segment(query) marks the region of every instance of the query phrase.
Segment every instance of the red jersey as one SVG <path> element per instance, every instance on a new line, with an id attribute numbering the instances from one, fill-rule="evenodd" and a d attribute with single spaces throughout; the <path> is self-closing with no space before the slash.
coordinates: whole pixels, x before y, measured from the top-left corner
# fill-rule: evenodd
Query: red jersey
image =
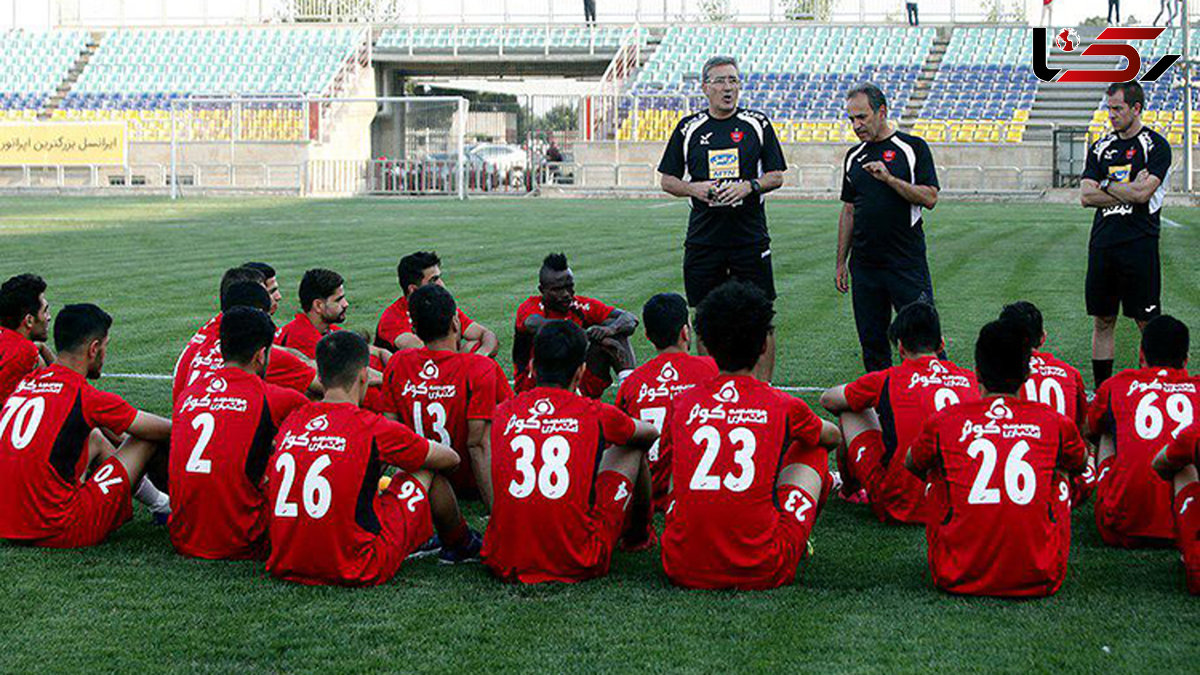
<path id="1" fill-rule="evenodd" d="M 0 410 L 0 539 L 35 540 L 54 536 L 70 525 L 73 503 L 84 486 L 81 481 L 88 466 L 87 438 L 94 428 L 103 427 L 117 434 L 123 434 L 135 419 L 138 411 L 116 395 L 95 389 L 78 373 L 60 365 L 53 364 L 37 371 L 22 380 Z"/>
<path id="2" fill-rule="evenodd" d="M 238 368 L 227 367 L 206 376 L 185 389 L 174 407 L 169 474 L 172 510 L 169 522 L 171 542 L 180 554 L 212 559 L 262 558 L 266 551 L 267 504 L 262 483 L 276 431 L 288 414 L 307 403 L 309 399 L 295 391 L 275 386 Z"/>
<path id="3" fill-rule="evenodd" d="M 607 573 L 610 553 L 594 535 L 597 526 L 591 512 L 600 454 L 607 446 L 627 444 L 637 428 L 633 420 L 615 407 L 557 388 L 537 387 L 497 406 L 492 422 L 492 475 L 495 499 L 482 550 L 485 564 L 500 578 L 528 583 L 578 581 Z"/>
<path id="4" fill-rule="evenodd" d="M 299 312 L 294 316 L 293 320 L 282 327 L 277 334 L 275 341 L 277 345 L 294 349 L 311 359 L 315 359 L 316 344 L 324 336 L 314 325 L 305 312 Z M 329 331 L 341 330 L 337 325 L 331 325 Z"/>
<path id="5" fill-rule="evenodd" d="M 659 355 L 635 369 L 623 382 L 616 397 L 616 406 L 632 417 L 652 424 L 661 434 L 669 405 L 681 393 L 716 376 L 719 371 L 714 361 L 709 357 L 692 356 L 685 353 L 668 353 Z M 646 453 L 652 477 L 655 507 L 665 511 L 670 481 L 670 460 L 660 452 L 660 442 L 656 441 Z"/>
<path id="6" fill-rule="evenodd" d="M 375 335 L 375 345 L 391 350 L 395 350 L 395 341 L 400 335 L 414 332 L 408 310 L 408 298 L 402 296 L 384 310 L 377 324 Z M 465 331 L 473 322 L 462 310 L 458 308 L 457 315 L 461 325 L 461 330 Z"/>
<path id="7" fill-rule="evenodd" d="M 460 464 L 450 478 L 457 491 L 477 491 L 468 445 L 468 420 L 491 420 L 496 405 L 511 398 L 512 393 L 502 370 L 492 359 L 476 355 L 420 348 L 400 351 L 389 360 L 382 387 L 383 408 L 387 411 L 397 414 L 400 421 L 424 437 L 454 448 L 460 456 Z"/>
<path id="8" fill-rule="evenodd" d="M 38 362 L 39 351 L 37 346 L 29 339 L 17 332 L 0 326 L 0 402 L 4 401 L 13 391 L 21 380 L 36 369 Z"/>
<path id="9" fill-rule="evenodd" d="M 1058 412 L 1082 425 L 1086 419 L 1087 411 L 1087 394 L 1081 374 L 1078 370 L 1047 352 L 1035 352 L 1031 356 L 1029 377 L 1018 393 L 1022 399 L 1047 404 Z"/>
<path id="10" fill-rule="evenodd" d="M 276 438 L 276 449 L 267 466 L 268 497 L 271 510 L 269 526 L 270 554 L 265 568 L 274 576 L 299 583 L 369 585 L 385 582 L 391 575 L 379 576 L 378 570 L 397 570 L 400 559 L 379 560 L 406 555 L 401 549 L 379 544 L 381 525 L 375 507 L 382 462 L 412 473 L 423 465 L 429 453 L 429 443 L 402 425 L 348 403 L 339 404 L 316 402 L 297 410 L 284 423 Z M 416 501 L 426 498 L 420 490 L 409 495 L 409 510 L 416 512 Z"/>
<path id="11" fill-rule="evenodd" d="M 923 512 L 925 485 L 905 468 L 904 460 L 908 447 L 920 432 L 923 424 L 934 413 L 957 403 L 979 399 L 978 386 L 974 373 L 949 361 L 940 360 L 935 356 L 924 356 L 916 359 L 906 360 L 885 370 L 868 373 L 845 387 L 844 394 L 851 409 L 857 413 L 873 407 L 878 414 L 884 448 L 880 462 L 885 471 L 878 493 L 869 495 L 887 518 L 906 523 L 924 522 Z"/>
<path id="12" fill-rule="evenodd" d="M 542 316 L 549 320 L 569 320 L 584 328 L 603 323 L 611 314 L 614 308 L 598 300 L 581 296 L 576 296 L 566 314 L 544 308 L 541 295 L 530 297 L 521 304 L 517 311 L 513 346 L 514 384 L 518 392 L 527 390 L 533 386 L 529 370 L 531 362 L 534 334 L 525 328 L 525 321 L 532 316 Z"/>
<path id="13" fill-rule="evenodd" d="M 1044 596 L 1056 593 L 1065 578 L 1070 540 L 1069 486 L 1056 469 L 1078 472 L 1086 468 L 1087 450 L 1074 422 L 1044 405 L 1005 396 L 954 405 L 931 416 L 910 449 L 916 468 L 928 471 L 932 486 L 929 494 L 930 512 L 927 524 L 928 559 L 935 586 L 949 592 L 974 595 L 1015 596 Z"/>
<path id="14" fill-rule="evenodd" d="M 197 331 L 181 354 L 176 364 L 173 379 L 172 401 L 178 401 L 180 394 L 202 376 L 224 368 L 224 364 L 220 349 L 219 331 L 222 314 L 218 314 Z M 268 360 L 266 382 L 305 394 L 316 376 L 316 371 L 292 354 L 281 350 L 272 350 Z"/>
<path id="15" fill-rule="evenodd" d="M 804 402 L 752 377 L 721 374 L 677 396 L 670 409 L 663 438 L 672 463 L 673 490 L 662 542 L 662 560 L 667 575 L 676 583 L 692 587 L 756 587 L 777 576 L 780 561 L 770 545 L 782 518 L 793 517 L 782 513 L 775 503 L 776 484 L 785 450 L 794 443 L 809 448 L 818 446 L 823 423 Z"/>
<path id="16" fill-rule="evenodd" d="M 1088 414 L 1089 427 L 1093 433 L 1112 435 L 1116 455 L 1103 461 L 1098 468 L 1097 515 L 1102 532 L 1108 530 L 1120 536 L 1173 539 L 1172 486 L 1158 478 L 1151 468 L 1151 462 L 1158 452 L 1195 420 L 1200 403 L 1200 379 L 1189 376 L 1185 369 L 1143 368 L 1126 370 L 1106 380 L 1098 390 Z"/>
<path id="17" fill-rule="evenodd" d="M 1167 459 L 1172 466 L 1181 467 L 1189 465 L 1195 465 L 1200 469 L 1200 423 L 1194 423 L 1179 434 L 1166 448 Z"/>

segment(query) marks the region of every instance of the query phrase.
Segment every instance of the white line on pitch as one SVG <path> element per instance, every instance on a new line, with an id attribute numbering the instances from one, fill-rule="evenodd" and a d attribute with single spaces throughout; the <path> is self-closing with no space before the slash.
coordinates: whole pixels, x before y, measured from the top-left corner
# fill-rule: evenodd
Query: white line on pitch
<path id="1" fill-rule="evenodd" d="M 172 375 L 145 373 L 104 373 L 103 377 L 111 379 L 133 379 L 157 381 L 169 381 L 173 379 Z M 777 389 L 788 392 L 811 393 L 818 393 L 826 391 L 826 387 L 802 386 L 776 386 Z"/>
<path id="2" fill-rule="evenodd" d="M 650 205 L 646 208 L 653 210 L 667 208 L 682 203 L 682 200 L 675 201 L 669 201 Z"/>
<path id="3" fill-rule="evenodd" d="M 1164 216 L 1160 218 L 1163 222 L 1169 226 L 1177 228 L 1183 228 L 1183 225 L 1171 219 L 1167 218 Z"/>

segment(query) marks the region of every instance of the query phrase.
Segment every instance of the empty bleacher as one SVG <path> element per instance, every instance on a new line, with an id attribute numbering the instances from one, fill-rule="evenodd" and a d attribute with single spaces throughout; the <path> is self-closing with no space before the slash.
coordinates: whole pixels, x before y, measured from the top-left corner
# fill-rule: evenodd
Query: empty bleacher
<path id="1" fill-rule="evenodd" d="M 11 30 L 0 33 L 0 120 L 34 120 L 46 105 L 86 46 L 87 36 L 84 31 L 39 31 Z"/>
<path id="2" fill-rule="evenodd" d="M 350 28 L 240 28 L 232 29 L 190 29 L 114 30 L 107 34 L 76 84 L 52 115 L 55 120 L 128 120 L 131 140 L 167 140 L 170 136 L 172 100 L 194 97 L 234 95 L 252 97 L 319 95 L 325 91 L 362 39 L 362 31 Z M 199 103 L 177 108 L 186 111 L 185 127 L 194 137 L 221 140 L 236 132 L 241 140 L 303 140 L 309 132 L 304 104 L 293 100 L 288 102 L 253 101 L 234 106 L 224 103 Z"/>
<path id="3" fill-rule="evenodd" d="M 617 135 L 624 140 L 664 140 L 683 115 L 707 106 L 700 89 L 700 71 L 705 60 L 714 54 L 728 54 L 737 57 L 743 81 L 740 105 L 760 110 L 771 117 L 781 142 L 848 141 L 857 140 L 845 118 L 844 92 L 864 80 L 878 83 L 888 97 L 891 111 L 904 110 L 937 33 L 933 28 L 866 26 L 772 26 L 766 27 L 696 26 L 670 28 L 653 56 L 639 72 L 621 105 L 622 121 Z"/>
<path id="4" fill-rule="evenodd" d="M 645 33 L 644 29 L 616 26 L 590 28 L 585 26 L 482 26 L 470 27 L 448 26 L 441 27 L 419 26 L 384 29 L 375 42 L 375 49 L 383 52 L 394 51 L 418 55 L 499 53 L 526 54 L 551 53 L 562 54 L 599 52 L 607 54 L 614 53 L 629 34 Z"/>
<path id="5" fill-rule="evenodd" d="M 1028 28 L 955 28 L 944 59 L 914 128 L 915 133 L 934 142 L 1022 142 L 1039 82 L 1032 72 Z"/>

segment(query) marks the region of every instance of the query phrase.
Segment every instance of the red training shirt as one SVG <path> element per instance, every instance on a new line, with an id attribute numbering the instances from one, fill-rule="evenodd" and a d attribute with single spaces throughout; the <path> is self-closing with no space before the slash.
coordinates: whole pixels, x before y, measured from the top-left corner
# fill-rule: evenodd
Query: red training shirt
<path id="1" fill-rule="evenodd" d="M 534 334 L 525 328 L 525 321 L 532 316 L 542 316 L 549 320 L 570 320 L 585 329 L 591 326 L 601 324 L 610 316 L 614 308 L 598 300 L 577 295 L 566 314 L 544 308 L 541 295 L 528 297 L 519 307 L 516 315 L 513 348 L 514 382 L 516 391 L 523 391 L 531 387 L 529 368 L 531 363 Z"/>
<path id="2" fill-rule="evenodd" d="M 1069 487 L 1057 469 L 1078 473 L 1086 467 L 1087 450 L 1074 422 L 1046 406 L 1008 395 L 954 405 L 931 416 L 910 449 L 915 467 L 930 472 L 929 515 L 926 528 L 929 564 L 935 586 L 945 591 L 964 594 L 1020 597 L 1051 595 L 1059 590 L 1066 573 L 1070 539 Z"/>
<path id="3" fill-rule="evenodd" d="M 240 559 L 264 557 L 266 552 L 267 502 L 264 492 L 263 479 L 277 429 L 289 414 L 309 401 L 303 394 L 266 383 L 260 378 L 235 367 L 226 367 L 204 377 L 184 390 L 174 408 L 169 471 L 172 510 L 169 522 L 170 540 L 180 554 L 211 559 Z"/>
<path id="4" fill-rule="evenodd" d="M 198 330 L 190 340 L 177 361 L 173 378 L 172 401 L 178 401 L 180 394 L 202 376 L 224 368 L 224 363 L 220 348 L 219 331 L 222 314 L 218 314 Z M 305 394 L 316 377 L 316 372 L 293 354 L 280 350 L 272 350 L 268 359 L 266 382 Z"/>
<path id="5" fill-rule="evenodd" d="M 0 410 L 0 539 L 35 540 L 54 536 L 69 525 L 74 499 L 83 487 L 81 481 L 88 467 L 88 437 L 94 428 L 102 427 L 122 435 L 136 418 L 137 411 L 117 395 L 95 389 L 78 373 L 56 363 L 36 371 L 22 380 Z"/>
<path id="6" fill-rule="evenodd" d="M 500 578 L 530 583 L 553 581 L 574 582 L 603 574 L 609 563 L 601 558 L 591 512 L 593 492 L 601 452 L 608 446 L 627 444 L 637 428 L 634 421 L 615 407 L 557 388 L 537 387 L 497 406 L 492 422 L 492 472 L 494 503 L 482 550 L 485 564 Z"/>
<path id="7" fill-rule="evenodd" d="M 391 350 L 395 350 L 395 341 L 400 335 L 414 332 L 408 310 L 408 301 L 407 297 L 402 296 L 384 310 L 377 324 L 375 333 L 376 345 Z M 462 310 L 458 308 L 457 315 L 461 325 L 461 330 L 465 331 L 473 322 Z"/>
<path id="8" fill-rule="evenodd" d="M 0 402 L 4 401 L 13 391 L 21 380 L 36 369 L 38 362 L 39 351 L 37 346 L 29 339 L 17 332 L 0 326 Z"/>

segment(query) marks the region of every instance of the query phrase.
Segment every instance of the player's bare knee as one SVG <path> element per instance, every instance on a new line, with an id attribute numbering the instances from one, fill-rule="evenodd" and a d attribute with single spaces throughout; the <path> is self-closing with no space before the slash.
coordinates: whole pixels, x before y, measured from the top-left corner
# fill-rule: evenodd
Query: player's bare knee
<path id="1" fill-rule="evenodd" d="M 610 446 L 603 454 L 598 471 L 614 471 L 620 474 L 631 482 L 636 482 L 644 454 L 642 451 L 622 446 Z"/>
<path id="2" fill-rule="evenodd" d="M 1174 494 L 1178 494 L 1191 485 L 1200 481 L 1200 472 L 1198 472 L 1196 465 L 1188 465 L 1178 472 L 1173 479 Z"/>
<path id="3" fill-rule="evenodd" d="M 129 436 L 115 452 L 113 456 L 121 463 L 132 485 L 136 485 L 142 476 L 148 464 L 160 447 L 157 443 Z"/>
<path id="4" fill-rule="evenodd" d="M 877 413 L 872 409 L 868 409 L 861 412 L 844 412 L 838 416 L 845 445 L 849 445 L 861 434 L 870 431 L 880 431 L 881 427 Z"/>
<path id="5" fill-rule="evenodd" d="M 1094 316 L 1094 326 L 1097 332 L 1109 332 L 1114 330 L 1117 322 L 1117 316 Z"/>
<path id="6" fill-rule="evenodd" d="M 409 474 L 412 478 L 419 482 L 423 488 L 428 494 L 434 481 L 434 473 L 428 470 L 422 469 Z M 439 479 L 444 480 L 439 475 Z"/>
<path id="7" fill-rule="evenodd" d="M 815 497 L 821 494 L 822 484 L 821 474 L 815 469 L 805 464 L 799 463 L 792 463 L 781 469 L 777 483 L 779 487 L 788 486 L 798 487 L 809 495 Z"/>

